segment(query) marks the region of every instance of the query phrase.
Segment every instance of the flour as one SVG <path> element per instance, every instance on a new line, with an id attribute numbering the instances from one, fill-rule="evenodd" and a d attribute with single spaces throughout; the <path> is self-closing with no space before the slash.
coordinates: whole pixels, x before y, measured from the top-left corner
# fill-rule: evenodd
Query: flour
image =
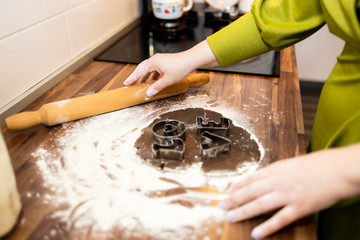
<path id="1" fill-rule="evenodd" d="M 72 101 L 69 99 L 65 99 L 67 100 L 56 101 L 58 102 L 49 103 L 49 105 L 52 104 L 50 105 L 55 105 L 60 108 L 62 108 L 68 103 Z"/>
<path id="2" fill-rule="evenodd" d="M 66 224 L 66 228 L 74 228 L 79 229 L 91 226 L 93 235 L 109 232 L 115 229 L 121 232 L 121 237 L 134 237 L 148 235 L 155 239 L 189 239 L 201 236 L 208 240 L 206 225 L 223 222 L 224 216 L 224 211 L 209 203 L 226 198 L 225 190 L 239 175 L 254 171 L 258 168 L 260 162 L 246 162 L 235 171 L 221 171 L 204 173 L 201 168 L 201 163 L 195 163 L 185 169 L 180 169 L 160 171 L 150 166 L 137 156 L 134 146 L 135 141 L 141 134 L 141 129 L 147 126 L 157 117 L 163 113 L 190 107 L 200 107 L 218 112 L 231 119 L 234 125 L 246 128 L 246 122 L 239 113 L 222 105 L 222 101 L 217 101 L 205 95 L 196 97 L 189 95 L 180 103 L 175 103 L 168 100 L 125 109 L 63 125 L 64 132 L 54 137 L 60 151 L 55 152 L 45 143 L 32 154 L 37 160 L 38 170 L 43 177 L 45 186 L 54 193 L 42 197 L 45 203 L 52 202 L 54 210 L 51 217 L 58 218 Z M 164 191 L 181 187 L 188 189 L 180 194 L 171 195 L 166 197 L 160 195 Z M 191 190 L 192 187 L 210 187 L 221 193 L 208 193 Z M 259 143 L 262 159 L 264 151 L 256 137 L 252 136 Z M 191 203 L 191 206 L 181 205 L 179 201 Z M 158 193 L 159 197 L 151 197 L 149 193 Z M 56 236 L 54 228 L 49 237 Z M 221 234 L 221 227 L 216 231 Z"/>
<path id="3" fill-rule="evenodd" d="M 71 119 L 69 117 L 65 117 L 65 116 L 59 114 L 56 119 L 56 123 L 59 123 L 57 124 L 67 122 Z"/>

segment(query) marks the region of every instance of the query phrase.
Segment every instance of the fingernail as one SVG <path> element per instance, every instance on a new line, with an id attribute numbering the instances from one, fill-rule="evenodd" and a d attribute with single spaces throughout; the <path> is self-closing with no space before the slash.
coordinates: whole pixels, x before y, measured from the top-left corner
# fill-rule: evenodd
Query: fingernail
<path id="1" fill-rule="evenodd" d="M 131 75 L 127 77 L 123 83 L 125 84 L 123 85 L 128 85 L 132 83 L 134 79 L 133 75 L 134 76 L 132 73 Z"/>
<path id="2" fill-rule="evenodd" d="M 259 228 L 255 228 L 251 233 L 251 237 L 255 239 L 259 239 L 262 238 L 262 232 Z"/>
<path id="3" fill-rule="evenodd" d="M 235 221 L 235 216 L 234 212 L 230 211 L 231 212 L 226 213 L 225 218 L 226 221 L 233 222 Z"/>
<path id="4" fill-rule="evenodd" d="M 146 94 L 148 98 L 149 96 L 149 98 L 154 96 L 154 95 L 158 93 L 159 92 L 154 89 L 150 87 L 149 89 L 148 87 Z"/>
<path id="5" fill-rule="evenodd" d="M 225 201 L 220 201 L 218 205 L 218 208 L 225 210 L 227 210 L 227 207 Z"/>
<path id="6" fill-rule="evenodd" d="M 233 191 L 233 189 L 231 187 L 227 189 L 226 192 L 227 194 L 231 194 Z"/>

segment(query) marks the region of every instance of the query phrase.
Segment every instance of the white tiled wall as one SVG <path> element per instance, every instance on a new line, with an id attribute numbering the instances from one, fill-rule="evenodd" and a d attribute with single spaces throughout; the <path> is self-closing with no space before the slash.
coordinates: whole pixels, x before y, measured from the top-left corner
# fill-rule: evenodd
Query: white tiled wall
<path id="1" fill-rule="evenodd" d="M 30 1 L 24 0 L 0 0 L 0 37 L 1 39 L 9 35 L 22 30 L 26 28 L 58 14 L 63 11 L 63 0 L 34 0 Z"/>
<path id="2" fill-rule="evenodd" d="M 26 0 L 0 0 L 0 109 L 15 98 L 82 53 L 95 45 L 130 21 L 139 16 L 139 5 L 138 0 Z"/>

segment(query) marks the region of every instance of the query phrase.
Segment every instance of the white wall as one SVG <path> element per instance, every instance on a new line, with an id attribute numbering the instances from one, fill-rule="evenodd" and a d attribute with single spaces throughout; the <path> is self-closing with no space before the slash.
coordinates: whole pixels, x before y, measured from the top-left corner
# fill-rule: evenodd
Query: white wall
<path id="1" fill-rule="evenodd" d="M 299 43 L 295 45 L 297 62 L 299 77 L 300 80 L 320 82 L 324 82 L 328 77 L 337 60 L 336 57 L 340 55 L 344 45 L 344 41 L 329 32 L 327 25 L 326 25 L 317 32 L 308 38 Z"/>
<path id="2" fill-rule="evenodd" d="M 0 109 L 64 65 L 117 32 L 139 16 L 139 5 L 138 0 L 25 0 L 0 0 Z"/>

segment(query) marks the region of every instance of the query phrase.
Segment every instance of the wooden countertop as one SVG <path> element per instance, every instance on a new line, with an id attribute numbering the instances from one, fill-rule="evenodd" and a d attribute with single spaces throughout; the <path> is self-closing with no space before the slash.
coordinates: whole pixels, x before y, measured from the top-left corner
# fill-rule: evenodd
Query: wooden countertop
<path id="1" fill-rule="evenodd" d="M 207 85 L 198 89 L 198 92 L 205 92 L 214 97 L 221 97 L 231 107 L 236 107 L 240 113 L 246 114 L 254 125 L 253 131 L 266 150 L 262 165 L 266 165 L 277 160 L 306 153 L 303 119 L 294 47 L 291 47 L 281 51 L 281 59 L 280 78 L 269 77 L 250 76 L 235 74 L 208 72 L 212 81 Z M 56 133 L 62 130 L 62 126 L 49 127 L 37 126 L 27 130 L 16 132 L 9 132 L 4 124 L 2 130 L 12 161 L 23 206 L 19 221 L 13 230 L 5 239 L 69 239 L 80 237 L 64 227 L 60 235 L 51 231 L 55 226 L 62 226 L 55 218 L 48 218 L 51 211 L 51 204 L 44 204 L 41 198 L 48 190 L 43 185 L 43 180 L 36 168 L 35 160 L 31 155 L 34 150 Z M 135 65 L 90 61 L 70 75 L 57 85 L 28 106 L 24 111 L 37 110 L 43 104 L 105 90 L 121 87 L 124 80 L 134 69 Z M 301 220 L 270 237 L 269 239 L 316 239 L 316 231 L 313 218 L 309 217 Z M 224 223 L 222 236 L 211 235 L 211 239 L 250 239 L 250 232 L 256 225 L 265 220 L 268 216 L 262 216 L 236 224 Z M 30 198 L 26 195 L 29 191 L 39 193 L 39 197 Z M 94 239 L 94 236 L 82 235 L 80 239 Z M 270 100 L 264 102 L 264 97 Z"/>

